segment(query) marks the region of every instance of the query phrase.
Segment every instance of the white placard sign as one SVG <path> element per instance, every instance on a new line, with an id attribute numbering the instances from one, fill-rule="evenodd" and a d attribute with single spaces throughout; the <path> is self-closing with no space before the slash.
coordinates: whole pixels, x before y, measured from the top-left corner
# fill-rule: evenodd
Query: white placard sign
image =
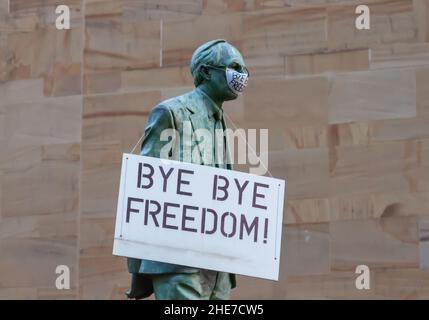
<path id="1" fill-rule="evenodd" d="M 285 181 L 273 178 L 201 165 L 130 154 L 123 154 L 113 251 L 114 255 L 152 260 L 200 268 L 215 270 L 274 280 L 278 280 L 280 255 Z"/>

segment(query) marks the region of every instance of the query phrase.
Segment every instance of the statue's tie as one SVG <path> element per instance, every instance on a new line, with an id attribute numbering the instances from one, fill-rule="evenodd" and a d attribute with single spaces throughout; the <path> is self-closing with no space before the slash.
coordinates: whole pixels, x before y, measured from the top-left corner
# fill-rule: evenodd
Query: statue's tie
<path id="1" fill-rule="evenodd" d="M 224 166 L 224 141 L 222 120 L 223 118 L 223 113 L 222 109 L 219 109 L 217 113 L 216 111 L 213 116 L 214 116 L 215 122 L 215 134 L 214 143 L 215 143 L 214 147 L 215 165 L 217 167 L 223 168 Z M 219 133 L 222 132 L 222 134 Z"/>

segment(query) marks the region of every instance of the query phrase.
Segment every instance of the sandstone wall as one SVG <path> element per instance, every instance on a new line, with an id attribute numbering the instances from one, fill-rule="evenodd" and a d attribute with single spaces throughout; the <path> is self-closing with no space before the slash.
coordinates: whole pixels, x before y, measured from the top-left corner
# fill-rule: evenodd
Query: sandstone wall
<path id="1" fill-rule="evenodd" d="M 224 106 L 228 116 L 240 128 L 270 128 L 269 168 L 273 175 L 288 180 L 284 217 L 281 274 L 279 283 L 240 276 L 232 297 L 241 299 L 352 298 L 429 298 L 429 0 L 159 0 L 0 0 L 0 298 L 123 299 L 129 280 L 124 259 L 111 255 L 121 154 L 129 151 L 142 133 L 150 109 L 160 101 L 193 88 L 187 62 L 198 44 L 214 38 L 225 38 L 241 50 L 251 72 L 250 86 L 243 97 Z M 55 290 L 55 267 L 62 263 L 71 267 L 72 290 L 62 291 Z M 55 30 L 56 4 L 68 4 L 72 11 L 71 30 Z M 371 30 L 355 30 L 355 7 L 363 2 L 371 8 Z M 355 266 L 366 263 L 371 269 L 371 289 L 360 291 L 355 288 Z"/>

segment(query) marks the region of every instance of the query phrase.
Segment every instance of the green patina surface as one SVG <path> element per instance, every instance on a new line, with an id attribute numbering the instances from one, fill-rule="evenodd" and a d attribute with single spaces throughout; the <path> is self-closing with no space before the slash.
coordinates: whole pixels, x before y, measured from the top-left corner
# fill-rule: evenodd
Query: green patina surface
<path id="1" fill-rule="evenodd" d="M 190 121 L 193 130 L 201 129 L 214 130 L 218 120 L 226 130 L 225 122 L 223 118 L 222 105 L 224 101 L 236 99 L 237 95 L 230 90 L 227 84 L 225 73 L 221 68 L 212 68 L 208 66 L 221 67 L 229 67 L 238 71 L 245 69 L 245 65 L 242 57 L 238 50 L 223 40 L 214 40 L 200 46 L 193 54 L 190 65 L 190 70 L 193 76 L 196 88 L 190 92 L 161 102 L 151 111 L 146 125 L 140 154 L 146 156 L 161 157 L 161 150 L 167 142 L 160 139 L 161 133 L 166 129 L 175 129 L 182 138 L 184 123 Z M 206 270 L 192 267 L 141 259 L 127 258 L 128 270 L 132 275 L 131 289 L 128 293 L 129 298 L 139 298 L 148 297 L 154 290 L 156 299 L 227 299 L 229 295 L 229 289 L 236 286 L 235 275 L 222 272 L 218 272 L 215 278 L 206 276 L 211 273 Z M 186 158 L 182 150 L 183 138 L 170 148 L 181 151 L 170 153 L 170 159 L 184 161 Z M 226 142 L 226 163 L 223 167 L 231 170 L 230 152 Z M 204 163 L 202 157 L 192 162 L 207 165 L 216 165 L 212 163 Z M 216 282 L 217 291 L 213 286 L 202 284 L 208 281 Z M 217 113 L 221 114 L 221 119 L 215 117 Z M 213 155 L 214 150 L 210 150 Z"/>

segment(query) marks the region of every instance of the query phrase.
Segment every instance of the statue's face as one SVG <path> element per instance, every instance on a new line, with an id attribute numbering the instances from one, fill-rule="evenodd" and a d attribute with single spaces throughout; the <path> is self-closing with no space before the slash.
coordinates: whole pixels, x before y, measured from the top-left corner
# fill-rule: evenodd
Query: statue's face
<path id="1" fill-rule="evenodd" d="M 222 46 L 220 61 L 219 65 L 215 66 L 217 68 L 210 68 L 211 75 L 209 85 L 218 98 L 223 101 L 232 100 L 237 98 L 238 94 L 234 93 L 229 87 L 227 81 L 225 69 L 229 68 L 239 72 L 245 72 L 246 68 L 243 58 L 239 51 L 232 46 L 227 44 Z"/>

